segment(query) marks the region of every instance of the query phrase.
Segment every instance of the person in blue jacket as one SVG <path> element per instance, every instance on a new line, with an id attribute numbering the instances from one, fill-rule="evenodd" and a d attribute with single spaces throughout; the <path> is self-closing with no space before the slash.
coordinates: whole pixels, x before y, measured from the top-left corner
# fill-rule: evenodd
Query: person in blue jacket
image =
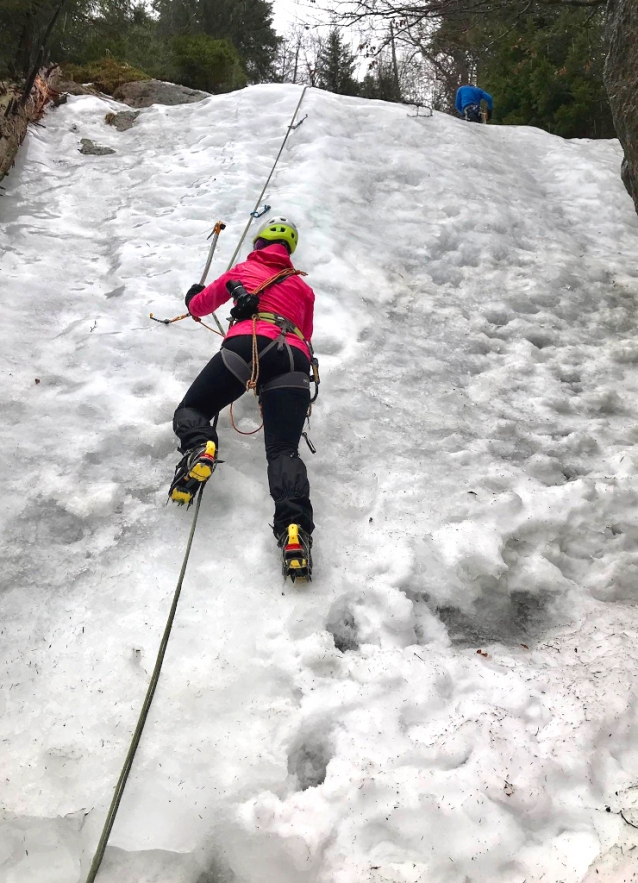
<path id="1" fill-rule="evenodd" d="M 493 99 L 491 95 L 480 88 L 472 85 L 463 85 L 457 91 L 455 105 L 457 112 L 461 115 L 468 121 L 482 123 L 481 112 L 481 101 L 484 100 L 487 105 L 487 120 L 491 120 L 493 105 Z"/>

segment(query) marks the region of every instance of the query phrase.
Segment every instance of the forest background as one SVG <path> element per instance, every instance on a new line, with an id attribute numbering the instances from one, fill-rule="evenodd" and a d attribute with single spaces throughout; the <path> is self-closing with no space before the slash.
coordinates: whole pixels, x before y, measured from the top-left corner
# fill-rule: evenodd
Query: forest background
<path id="1" fill-rule="evenodd" d="M 274 30 L 272 4 L 266 0 L 152 0 L 151 5 L 133 0 L 0 0 L 0 79 L 26 80 L 33 67 L 55 62 L 62 64 L 65 74 L 79 82 L 91 82 L 109 94 L 124 81 L 154 77 L 214 93 L 230 91 L 254 82 L 305 82 L 340 94 L 424 104 L 453 114 L 456 87 L 474 79 L 495 98 L 494 122 L 533 125 L 564 137 L 614 138 L 614 124 L 603 80 L 605 57 L 605 4 L 595 0 L 572 3 L 514 0 L 504 4 L 487 0 L 411 0 L 406 4 L 335 1 L 326 11 L 329 29 L 296 23 L 282 36 Z"/>

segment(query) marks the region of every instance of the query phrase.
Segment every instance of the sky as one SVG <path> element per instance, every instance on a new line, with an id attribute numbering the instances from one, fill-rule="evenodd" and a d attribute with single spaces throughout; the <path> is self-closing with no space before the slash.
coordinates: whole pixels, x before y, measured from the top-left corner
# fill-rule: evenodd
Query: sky
<path id="1" fill-rule="evenodd" d="M 273 18 L 274 27 L 277 32 L 284 35 L 290 25 L 296 21 L 304 22 L 309 21 L 313 22 L 322 17 L 309 3 L 300 3 L 299 0 L 272 0 Z"/>
<path id="2" fill-rule="evenodd" d="M 97 883 L 634 883 L 638 842 L 638 543 L 637 218 L 619 177 L 621 151 L 617 141 L 566 141 L 531 127 L 478 126 L 439 113 L 419 118 L 407 107 L 311 90 L 302 95 L 303 124 L 292 132 L 263 200 L 300 227 L 295 263 L 316 293 L 314 346 L 321 365 L 321 390 L 308 427 L 316 455 L 303 446 L 315 512 L 313 582 L 283 585 L 271 518 L 262 435 L 242 436 L 220 415 L 220 465 L 206 488 L 164 670 Z M 84 883 L 145 692 L 187 544 L 192 512 L 165 503 L 179 453 L 170 421 L 185 391 L 219 346 L 218 338 L 190 320 L 163 326 L 148 319 L 182 314 L 184 294 L 201 275 L 214 222 L 225 221 L 210 276 L 225 271 L 303 92 L 298 86 L 266 84 L 176 107 L 147 107 L 126 133 L 105 125 L 105 114 L 124 107 L 95 96 L 72 97 L 31 129 L 0 199 L 4 342 L 0 356 L 0 469 L 5 500 L 0 513 L 0 778 L 0 880 L 10 883 Z M 246 395 L 234 411 L 240 429 L 259 427 L 257 403 Z M 78 151 L 83 137 L 114 150 L 110 155 L 86 156 Z"/>

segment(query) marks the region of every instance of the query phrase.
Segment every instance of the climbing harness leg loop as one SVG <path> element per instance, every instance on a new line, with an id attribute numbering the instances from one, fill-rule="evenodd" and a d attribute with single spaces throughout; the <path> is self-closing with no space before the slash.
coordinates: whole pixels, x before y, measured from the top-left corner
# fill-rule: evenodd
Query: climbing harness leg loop
<path id="1" fill-rule="evenodd" d="M 260 391 L 262 395 L 267 392 L 278 389 L 300 389 L 309 391 L 310 387 L 310 379 L 308 375 L 301 371 L 293 371 L 280 375 L 274 378 L 262 386 Z"/>
<path id="2" fill-rule="evenodd" d="M 245 361 L 241 356 L 233 351 L 222 346 L 220 351 L 223 362 L 228 371 L 246 388 L 251 376 L 251 369 L 250 364 Z"/>

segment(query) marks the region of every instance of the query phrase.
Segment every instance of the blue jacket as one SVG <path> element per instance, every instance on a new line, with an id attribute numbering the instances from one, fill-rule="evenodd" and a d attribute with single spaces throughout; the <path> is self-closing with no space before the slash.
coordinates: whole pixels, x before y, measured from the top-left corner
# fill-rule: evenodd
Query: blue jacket
<path id="1" fill-rule="evenodd" d="M 485 100 L 487 104 L 488 109 L 492 111 L 493 105 L 493 100 L 491 95 L 478 87 L 470 85 L 463 85 L 457 91 L 456 96 L 455 107 L 459 114 L 463 114 L 465 107 L 471 104 L 480 105 L 481 100 Z"/>

